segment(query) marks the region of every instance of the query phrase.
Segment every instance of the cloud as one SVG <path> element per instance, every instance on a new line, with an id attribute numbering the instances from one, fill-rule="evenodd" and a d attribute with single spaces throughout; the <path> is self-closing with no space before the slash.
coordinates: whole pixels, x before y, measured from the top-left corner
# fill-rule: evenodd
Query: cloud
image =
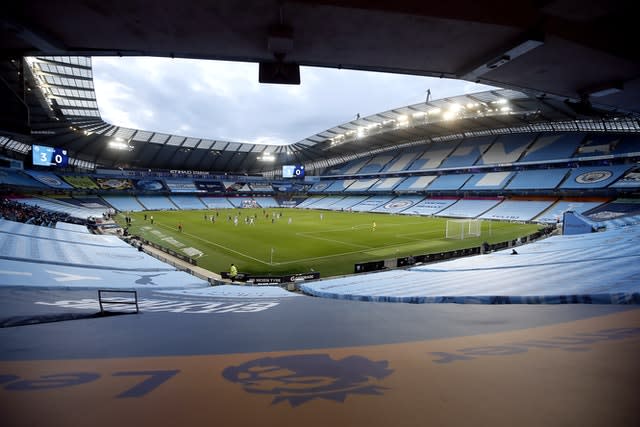
<path id="1" fill-rule="evenodd" d="M 94 79 L 98 103 L 103 119 L 116 125 L 157 132 L 204 138 L 242 142 L 280 144 L 293 143 L 353 119 L 358 114 L 365 116 L 424 101 L 427 89 L 431 90 L 432 100 L 491 88 L 469 82 L 414 76 L 304 67 L 301 71 L 302 84 L 298 86 L 258 84 L 258 64 L 159 58 L 111 58 L 95 57 L 93 61 Z"/>

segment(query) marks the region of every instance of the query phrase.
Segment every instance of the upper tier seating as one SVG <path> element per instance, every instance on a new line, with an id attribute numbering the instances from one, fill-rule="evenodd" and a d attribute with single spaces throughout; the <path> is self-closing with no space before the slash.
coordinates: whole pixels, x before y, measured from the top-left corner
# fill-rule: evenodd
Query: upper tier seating
<path id="1" fill-rule="evenodd" d="M 560 188 L 569 189 L 579 189 L 604 188 L 616 180 L 632 167 L 632 165 L 616 165 L 614 166 L 588 166 L 577 168 L 572 170 L 569 177 L 563 183 Z"/>
<path id="2" fill-rule="evenodd" d="M 457 190 L 461 188 L 472 176 L 471 174 L 454 174 L 452 175 L 442 175 L 437 177 L 428 187 L 429 190 Z"/>
<path id="3" fill-rule="evenodd" d="M 389 162 L 393 160 L 394 156 L 392 155 L 379 155 L 374 157 L 364 166 L 356 173 L 364 174 L 367 173 L 367 174 L 376 173 L 382 171 L 386 167 Z"/>
<path id="4" fill-rule="evenodd" d="M 425 189 L 431 182 L 438 177 L 435 175 L 429 175 L 427 176 L 419 176 L 411 177 L 407 178 L 396 187 L 395 191 L 420 191 Z"/>
<path id="5" fill-rule="evenodd" d="M 406 170 L 425 170 L 438 168 L 442 163 L 458 145 L 459 141 L 452 142 L 446 141 L 448 142 L 435 142 L 428 145 L 427 150 L 414 160 Z"/>
<path id="6" fill-rule="evenodd" d="M 466 167 L 474 165 L 479 159 L 481 154 L 485 152 L 492 142 L 495 137 L 481 137 L 477 138 L 473 138 L 465 140 L 444 160 L 440 166 L 440 168 L 445 168 Z"/>
<path id="7" fill-rule="evenodd" d="M 498 189 L 504 188 L 514 174 L 514 172 L 504 171 L 506 172 L 491 172 L 483 174 L 475 174 L 466 182 L 462 188 L 464 190 L 475 190 Z"/>
<path id="8" fill-rule="evenodd" d="M 418 154 L 419 153 L 413 152 L 408 153 L 404 153 L 400 155 L 390 162 L 383 168 L 382 172 L 395 172 L 404 170 L 411 164 Z"/>
<path id="9" fill-rule="evenodd" d="M 505 163 L 513 163 L 518 161 L 527 148 L 533 141 L 535 134 L 527 133 L 529 134 L 524 134 L 502 135 L 497 138 L 487 151 L 484 152 L 476 164 L 481 165 L 485 165 Z"/>
<path id="10" fill-rule="evenodd" d="M 22 187 L 47 188 L 49 187 L 34 179 L 28 175 L 20 171 L 13 169 L 4 168 L 0 168 L 0 185 L 6 185 Z"/>
<path id="11" fill-rule="evenodd" d="M 45 185 L 52 188 L 64 190 L 69 190 L 74 188 L 52 172 L 29 170 L 25 170 L 24 172 Z"/>
<path id="12" fill-rule="evenodd" d="M 526 151 L 525 155 L 521 158 L 520 162 L 533 162 L 554 160 L 571 158 L 586 135 L 584 133 L 573 133 L 555 134 L 547 134 L 540 136 L 532 146 Z"/>
<path id="13" fill-rule="evenodd" d="M 379 181 L 369 188 L 368 192 L 387 192 L 392 190 L 406 178 L 400 177 L 395 177 L 391 178 L 384 178 L 379 180 Z"/>
<path id="14" fill-rule="evenodd" d="M 558 169 L 548 169 L 521 171 L 516 173 L 515 177 L 510 181 L 506 188 L 510 190 L 536 190 L 555 189 L 563 180 L 569 171 L 571 169 L 565 168 Z"/>
<path id="15" fill-rule="evenodd" d="M 366 191 L 378 181 L 377 177 L 376 179 L 360 179 L 353 181 L 351 185 L 347 186 L 349 187 L 345 189 L 345 192 L 359 192 Z"/>

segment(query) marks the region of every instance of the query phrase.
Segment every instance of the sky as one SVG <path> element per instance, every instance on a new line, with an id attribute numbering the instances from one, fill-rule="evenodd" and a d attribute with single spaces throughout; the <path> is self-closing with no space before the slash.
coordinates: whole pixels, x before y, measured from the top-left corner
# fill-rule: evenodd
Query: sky
<path id="1" fill-rule="evenodd" d="M 119 126 L 178 135 L 229 141 L 271 144 L 291 144 L 338 125 L 355 119 L 358 113 L 361 117 L 425 101 L 427 89 L 431 89 L 431 100 L 493 89 L 491 87 L 458 80 L 380 73 L 305 67 L 301 68 L 301 85 L 282 85 L 262 84 L 258 83 L 258 64 L 248 63 L 141 57 L 93 57 L 94 84 L 101 116 L 105 121 Z"/>

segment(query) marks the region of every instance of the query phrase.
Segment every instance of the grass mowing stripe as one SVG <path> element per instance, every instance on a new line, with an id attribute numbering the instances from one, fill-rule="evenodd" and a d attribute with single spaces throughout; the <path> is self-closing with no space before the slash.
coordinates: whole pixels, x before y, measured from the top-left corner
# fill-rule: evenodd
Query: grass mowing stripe
<path id="1" fill-rule="evenodd" d="M 277 208 L 261 209 L 236 209 L 211 209 L 195 211 L 160 211 L 132 213 L 133 221 L 129 231 L 172 249 L 171 239 L 193 247 L 208 255 L 198 259 L 198 266 L 214 271 L 226 271 L 231 263 L 235 263 L 240 271 L 252 274 L 282 274 L 306 272 L 312 269 L 320 272 L 323 277 L 351 273 L 356 263 L 446 251 L 478 246 L 485 240 L 492 243 L 514 239 L 537 230 L 539 226 L 492 222 L 490 231 L 488 222 L 482 222 L 482 237 L 460 240 L 444 239 L 447 218 L 392 215 L 378 213 L 322 211 Z M 149 229 L 149 220 L 143 220 L 145 214 L 154 216 L 153 234 Z M 244 219 L 254 217 L 255 225 L 246 225 Z M 237 216 L 240 223 L 236 226 L 227 218 Z M 183 233 L 178 232 L 178 224 L 183 225 Z M 210 220 L 212 213 L 216 219 L 215 224 Z M 376 230 L 371 229 L 374 221 L 377 225 Z"/>
<path id="2" fill-rule="evenodd" d="M 256 261 L 260 262 L 266 265 L 269 265 L 269 263 L 253 257 L 249 255 L 243 253 L 224 246 L 216 243 L 188 233 L 182 233 L 182 234 L 204 242 L 222 249 L 229 252 L 234 253 L 243 257 Z M 157 224 L 157 225 L 170 230 L 173 231 L 173 228 L 162 224 Z"/>

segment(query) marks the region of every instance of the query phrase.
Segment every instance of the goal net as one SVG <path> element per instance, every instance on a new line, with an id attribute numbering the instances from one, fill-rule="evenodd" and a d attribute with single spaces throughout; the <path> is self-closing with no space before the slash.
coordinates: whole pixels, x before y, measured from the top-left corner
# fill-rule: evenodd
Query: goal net
<path id="1" fill-rule="evenodd" d="M 477 220 L 447 220 L 446 225 L 446 231 L 445 238 L 450 239 L 464 239 L 470 237 L 479 237 L 481 234 L 481 221 Z"/>

